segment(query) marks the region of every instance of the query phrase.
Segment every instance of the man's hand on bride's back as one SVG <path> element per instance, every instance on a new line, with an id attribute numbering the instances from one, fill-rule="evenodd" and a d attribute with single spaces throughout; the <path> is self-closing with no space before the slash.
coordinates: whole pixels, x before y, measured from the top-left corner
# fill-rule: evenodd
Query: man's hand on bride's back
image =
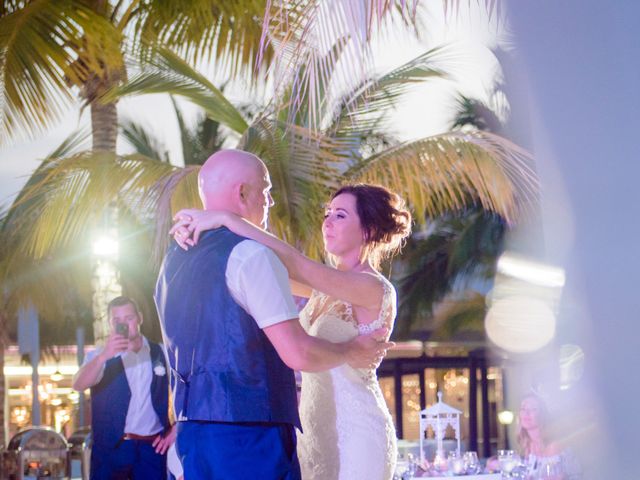
<path id="1" fill-rule="evenodd" d="M 393 347 L 396 343 L 378 340 L 381 338 L 386 338 L 389 329 L 381 328 L 367 335 L 358 336 L 350 341 L 347 363 L 354 368 L 362 368 L 369 369 L 378 367 L 383 359 L 386 355 L 388 349 Z"/>
<path id="2" fill-rule="evenodd" d="M 182 209 L 173 217 L 174 223 L 168 234 L 172 235 L 179 246 L 186 250 L 198 243 L 200 234 L 204 231 L 220 227 L 224 225 L 224 220 L 226 212 L 221 211 L 194 209 Z"/>

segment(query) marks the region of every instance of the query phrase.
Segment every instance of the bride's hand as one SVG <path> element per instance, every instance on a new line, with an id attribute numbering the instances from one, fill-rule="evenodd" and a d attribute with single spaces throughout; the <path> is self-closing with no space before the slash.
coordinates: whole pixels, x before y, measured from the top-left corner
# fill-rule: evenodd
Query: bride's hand
<path id="1" fill-rule="evenodd" d="M 186 250 L 198 243 L 201 232 L 211 229 L 217 228 L 225 225 L 226 212 L 222 211 L 191 209 L 182 209 L 174 217 L 174 224 L 168 233 L 172 235 L 179 246 Z"/>

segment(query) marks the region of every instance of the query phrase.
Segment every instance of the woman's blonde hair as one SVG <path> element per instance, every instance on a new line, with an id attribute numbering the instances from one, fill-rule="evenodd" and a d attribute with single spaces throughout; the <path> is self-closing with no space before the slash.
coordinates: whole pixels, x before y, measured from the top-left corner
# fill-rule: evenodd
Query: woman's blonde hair
<path id="1" fill-rule="evenodd" d="M 545 443 L 548 441 L 546 429 L 549 413 L 546 403 L 540 396 L 534 393 L 529 393 L 522 398 L 520 404 L 520 410 L 522 407 L 522 403 L 528 399 L 532 399 L 538 404 L 538 415 L 542 437 Z M 531 438 L 527 430 L 523 428 L 521 422 L 520 422 L 518 430 L 517 439 L 520 449 L 521 455 L 526 456 L 531 455 L 532 442 Z"/>

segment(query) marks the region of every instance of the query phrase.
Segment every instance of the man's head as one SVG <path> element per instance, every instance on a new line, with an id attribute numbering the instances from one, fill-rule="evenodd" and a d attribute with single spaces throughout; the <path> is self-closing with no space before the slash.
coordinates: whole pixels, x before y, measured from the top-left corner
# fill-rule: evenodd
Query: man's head
<path id="1" fill-rule="evenodd" d="M 268 171 L 264 163 L 256 156 L 250 153 L 239 150 L 221 150 L 212 155 L 201 168 L 198 178 L 199 194 L 205 210 L 225 210 L 239 215 L 257 225 L 265 228 L 267 224 L 268 210 L 274 203 L 270 193 L 271 183 Z"/>
<path id="2" fill-rule="evenodd" d="M 128 297 L 124 296 L 119 296 L 110 301 L 107 307 L 107 313 L 111 327 L 113 332 L 120 333 L 120 327 L 117 325 L 126 325 L 127 336 L 131 341 L 140 336 L 140 325 L 142 324 L 143 318 L 135 301 Z"/>

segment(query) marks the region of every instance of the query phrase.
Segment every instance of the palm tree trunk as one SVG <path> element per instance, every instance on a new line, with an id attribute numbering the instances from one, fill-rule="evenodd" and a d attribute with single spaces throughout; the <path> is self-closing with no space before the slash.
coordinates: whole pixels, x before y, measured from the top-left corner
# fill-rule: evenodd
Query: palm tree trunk
<path id="1" fill-rule="evenodd" d="M 94 341 L 99 344 L 108 336 L 110 329 L 106 308 L 109 301 L 123 293 L 119 281 L 117 269 L 110 259 L 94 259 L 94 266 L 95 271 L 93 299 L 94 331 Z M 104 104 L 94 100 L 91 104 L 92 138 L 93 144 L 93 151 L 111 152 L 115 153 L 118 129 L 117 106 L 116 102 Z M 105 219 L 101 226 L 103 235 L 113 230 L 117 231 L 117 220 L 110 211 L 100 213 Z M 105 276 L 105 270 L 111 274 Z M 112 238 L 118 238 L 116 233 Z M 96 274 L 99 270 L 102 274 Z"/>
<path id="2" fill-rule="evenodd" d="M 117 112 L 117 103 L 101 104 L 95 100 L 90 103 L 91 114 L 93 151 L 101 151 L 116 152 L 116 147 L 118 123 Z"/>

